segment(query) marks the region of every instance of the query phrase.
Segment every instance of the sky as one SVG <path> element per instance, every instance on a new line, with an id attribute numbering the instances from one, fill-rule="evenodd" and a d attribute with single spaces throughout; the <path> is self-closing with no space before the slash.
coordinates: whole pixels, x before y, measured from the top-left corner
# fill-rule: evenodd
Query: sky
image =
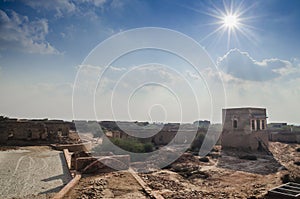
<path id="1" fill-rule="evenodd" d="M 158 122 L 189 122 L 206 119 L 216 122 L 221 122 L 221 109 L 228 107 L 266 107 L 269 122 L 287 122 L 291 124 L 300 124 L 299 104 L 300 94 L 300 22 L 300 1 L 296 0 L 283 1 L 279 0 L 227 1 L 134 0 L 59 0 L 45 1 L 23 0 L 1 0 L 0 8 L 0 115 L 22 118 L 39 118 L 117 120 L 134 120 Z M 135 42 L 142 46 L 163 45 L 172 48 L 180 47 L 180 51 L 185 57 L 164 49 L 140 48 L 117 55 L 124 49 L 135 47 Z M 189 59 L 201 60 L 193 65 Z M 117 56 L 108 63 L 107 59 L 113 55 Z M 201 48 L 196 47 L 197 43 Z"/>

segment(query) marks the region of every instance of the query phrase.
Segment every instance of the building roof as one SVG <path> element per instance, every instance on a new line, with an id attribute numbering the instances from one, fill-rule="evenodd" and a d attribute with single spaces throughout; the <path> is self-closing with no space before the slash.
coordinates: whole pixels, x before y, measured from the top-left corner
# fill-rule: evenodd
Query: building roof
<path id="1" fill-rule="evenodd" d="M 223 108 L 223 110 L 248 110 L 253 109 L 262 110 L 266 110 L 266 108 L 256 107 L 234 107 L 232 108 Z"/>

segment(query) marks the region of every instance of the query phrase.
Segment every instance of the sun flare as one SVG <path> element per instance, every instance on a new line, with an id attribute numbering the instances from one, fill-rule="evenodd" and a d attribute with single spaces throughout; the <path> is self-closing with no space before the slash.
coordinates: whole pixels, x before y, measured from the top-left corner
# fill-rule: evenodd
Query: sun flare
<path id="1" fill-rule="evenodd" d="M 213 40 L 213 45 L 217 45 L 221 38 L 227 38 L 227 50 L 240 44 L 241 40 L 245 39 L 251 42 L 256 42 L 256 38 L 254 32 L 257 29 L 249 24 L 257 17 L 251 15 L 250 11 L 256 4 L 252 4 L 246 5 L 246 3 L 229 0 L 227 4 L 224 0 L 223 5 L 219 5 L 212 2 L 212 9 L 205 13 L 211 17 L 215 18 L 215 22 L 210 23 L 207 25 L 213 25 L 217 27 L 207 34 L 201 41 L 203 41 L 214 35 L 218 36 Z"/>
<path id="2" fill-rule="evenodd" d="M 223 22 L 225 27 L 232 28 L 234 28 L 238 26 L 238 17 L 235 15 L 226 15 L 228 16 L 224 16 Z"/>

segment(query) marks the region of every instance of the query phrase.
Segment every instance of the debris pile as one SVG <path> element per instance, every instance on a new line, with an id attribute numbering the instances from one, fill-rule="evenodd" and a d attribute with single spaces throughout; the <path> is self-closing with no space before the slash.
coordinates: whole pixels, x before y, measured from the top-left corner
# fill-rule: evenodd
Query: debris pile
<path id="1" fill-rule="evenodd" d="M 209 177 L 209 174 L 203 171 L 201 171 L 199 166 L 187 165 L 174 165 L 170 170 L 175 172 L 179 174 L 185 178 L 191 179 L 196 178 L 200 178 L 205 179 Z"/>
<path id="2" fill-rule="evenodd" d="M 98 179 L 94 180 L 91 180 L 88 182 L 86 187 L 81 188 L 81 195 L 76 198 L 81 199 L 99 198 L 103 198 L 104 194 L 103 195 L 103 190 L 105 189 L 107 185 L 107 181 L 103 179 Z"/>
<path id="3" fill-rule="evenodd" d="M 191 154 L 192 153 L 184 153 L 182 156 L 169 166 L 168 170 L 175 172 L 179 174 L 185 178 L 191 179 L 196 178 L 201 178 L 205 179 L 209 177 L 208 173 L 206 173 L 200 170 L 201 168 L 199 164 L 199 159 Z"/>
<path id="4" fill-rule="evenodd" d="M 163 176 L 150 175 L 146 174 L 141 174 L 142 179 L 147 183 L 150 188 L 156 190 L 160 190 L 167 189 L 173 191 L 179 191 L 183 189 L 185 187 L 179 182 L 177 182 L 173 180 L 168 179 Z"/>
<path id="5" fill-rule="evenodd" d="M 206 198 L 203 196 L 207 195 L 202 191 L 192 190 L 190 191 L 182 190 L 178 192 L 167 192 L 164 194 L 163 195 L 165 199 L 179 199 L 186 198 L 193 199 Z"/>

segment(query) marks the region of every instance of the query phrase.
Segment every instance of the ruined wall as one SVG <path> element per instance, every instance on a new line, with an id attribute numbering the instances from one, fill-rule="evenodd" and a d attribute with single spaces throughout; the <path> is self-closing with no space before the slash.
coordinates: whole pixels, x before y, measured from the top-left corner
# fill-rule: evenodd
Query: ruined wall
<path id="1" fill-rule="evenodd" d="M 195 132 L 193 131 L 188 131 L 178 132 L 178 130 L 172 130 L 164 131 L 166 130 L 162 130 L 160 131 L 154 135 L 148 138 L 136 138 L 129 135 L 124 132 L 120 131 L 115 131 L 111 132 L 111 137 L 115 138 L 128 139 L 138 139 L 139 141 L 143 143 L 152 142 L 154 145 L 159 146 L 165 145 L 169 144 L 172 140 L 174 144 L 180 144 L 187 143 L 187 142 L 191 143 L 195 136 Z M 182 134 L 179 136 L 177 135 Z"/>
<path id="2" fill-rule="evenodd" d="M 223 131 L 225 131 L 225 133 L 231 131 L 231 132 L 236 131 L 242 131 L 245 133 L 251 133 L 251 124 L 250 122 L 252 117 L 256 115 L 262 115 L 266 116 L 266 109 L 258 108 L 238 108 L 236 109 L 223 109 L 222 112 L 222 117 Z M 237 128 L 234 128 L 233 125 L 233 120 L 236 119 L 237 121 Z"/>
<path id="3" fill-rule="evenodd" d="M 0 144 L 5 143 L 7 142 L 8 138 L 8 131 L 5 131 L 5 128 L 2 128 L 0 125 Z"/>
<path id="4" fill-rule="evenodd" d="M 129 168 L 130 164 L 130 156 L 128 155 L 114 155 L 110 156 L 106 156 L 88 157 L 79 157 L 75 158 L 75 164 L 74 166 L 75 170 L 80 171 L 84 173 L 99 172 L 101 172 L 108 168 L 110 169 L 113 168 L 117 168 L 120 170 L 125 170 Z"/>
<path id="5" fill-rule="evenodd" d="M 64 123 L 64 121 L 56 120 L 49 121 L 45 122 L 45 127 L 49 138 L 52 139 L 59 139 L 59 137 L 65 137 L 69 136 L 70 125 Z"/>
<path id="6" fill-rule="evenodd" d="M 91 150 L 92 148 L 92 143 L 90 142 L 83 142 L 85 143 L 71 144 L 66 144 L 52 145 L 55 149 L 59 150 L 68 149 L 68 151 L 73 152 L 79 152 L 83 151 L 87 152 Z"/>
<path id="7" fill-rule="evenodd" d="M 235 148 L 245 150 L 260 150 L 267 149 L 269 136 L 266 130 L 266 109 L 258 108 L 238 108 L 234 109 L 222 109 L 222 120 L 223 128 L 221 138 L 221 142 L 222 148 Z M 252 124 L 252 120 L 256 121 L 255 122 L 255 127 L 253 130 Z M 257 124 L 256 120 L 260 120 Z M 265 120 L 262 122 L 260 121 Z"/>
<path id="8" fill-rule="evenodd" d="M 268 134 L 264 132 L 254 132 L 250 134 L 244 134 L 244 132 L 236 132 L 234 133 L 230 133 L 223 135 L 222 136 L 221 141 L 222 147 L 223 149 L 230 148 L 236 148 L 244 150 L 249 150 L 254 151 L 258 150 L 259 151 L 263 149 L 260 147 L 268 147 Z"/>
<path id="9" fill-rule="evenodd" d="M 6 121 L 2 121 L 0 122 L 1 128 L 0 135 L 1 133 L 1 142 L 4 143 L 9 140 L 31 140 L 42 139 L 43 137 L 43 133 L 45 132 L 45 128 L 43 124 L 39 123 L 33 123 L 26 121 L 21 121 L 21 122 L 14 120 L 8 121 L 10 120 Z"/>
<path id="10" fill-rule="evenodd" d="M 144 138 L 137 138 L 130 135 L 124 132 L 119 128 L 117 126 L 114 122 L 105 121 L 100 123 L 102 127 L 104 127 L 106 132 L 109 137 L 125 139 L 137 139 L 143 143 L 152 142 L 155 146 L 167 145 L 172 141 L 176 144 L 191 143 L 195 136 L 195 131 L 199 132 L 208 131 L 204 128 L 198 128 L 198 125 L 192 124 L 184 124 L 180 125 L 179 123 L 175 123 L 159 124 L 155 127 L 153 126 L 149 129 L 146 128 L 141 130 L 139 129 L 131 129 L 134 134 L 138 135 L 139 133 L 143 134 L 147 134 L 148 131 L 153 132 L 159 131 L 150 137 Z M 137 122 L 127 122 L 128 125 L 131 125 Z M 150 125 L 155 125 L 154 123 Z"/>
<path id="11" fill-rule="evenodd" d="M 156 135 L 152 137 L 152 142 L 156 145 L 167 145 L 175 136 L 177 132 L 169 131 L 160 131 L 160 132 L 156 134 Z"/>
<path id="12" fill-rule="evenodd" d="M 48 119 L 40 120 L 28 120 L 22 119 L 20 120 L 1 117 L 0 120 L 0 144 L 23 144 L 19 141 L 33 141 L 37 142 L 39 141 L 44 142 L 48 142 L 53 143 L 62 141 L 63 137 L 68 137 L 69 134 L 70 124 L 65 122 L 61 120 L 46 120 Z"/>
<path id="13" fill-rule="evenodd" d="M 269 135 L 269 140 L 271 141 L 278 142 L 295 143 L 300 143 L 300 132 L 292 133 L 294 132 L 270 132 Z"/>

